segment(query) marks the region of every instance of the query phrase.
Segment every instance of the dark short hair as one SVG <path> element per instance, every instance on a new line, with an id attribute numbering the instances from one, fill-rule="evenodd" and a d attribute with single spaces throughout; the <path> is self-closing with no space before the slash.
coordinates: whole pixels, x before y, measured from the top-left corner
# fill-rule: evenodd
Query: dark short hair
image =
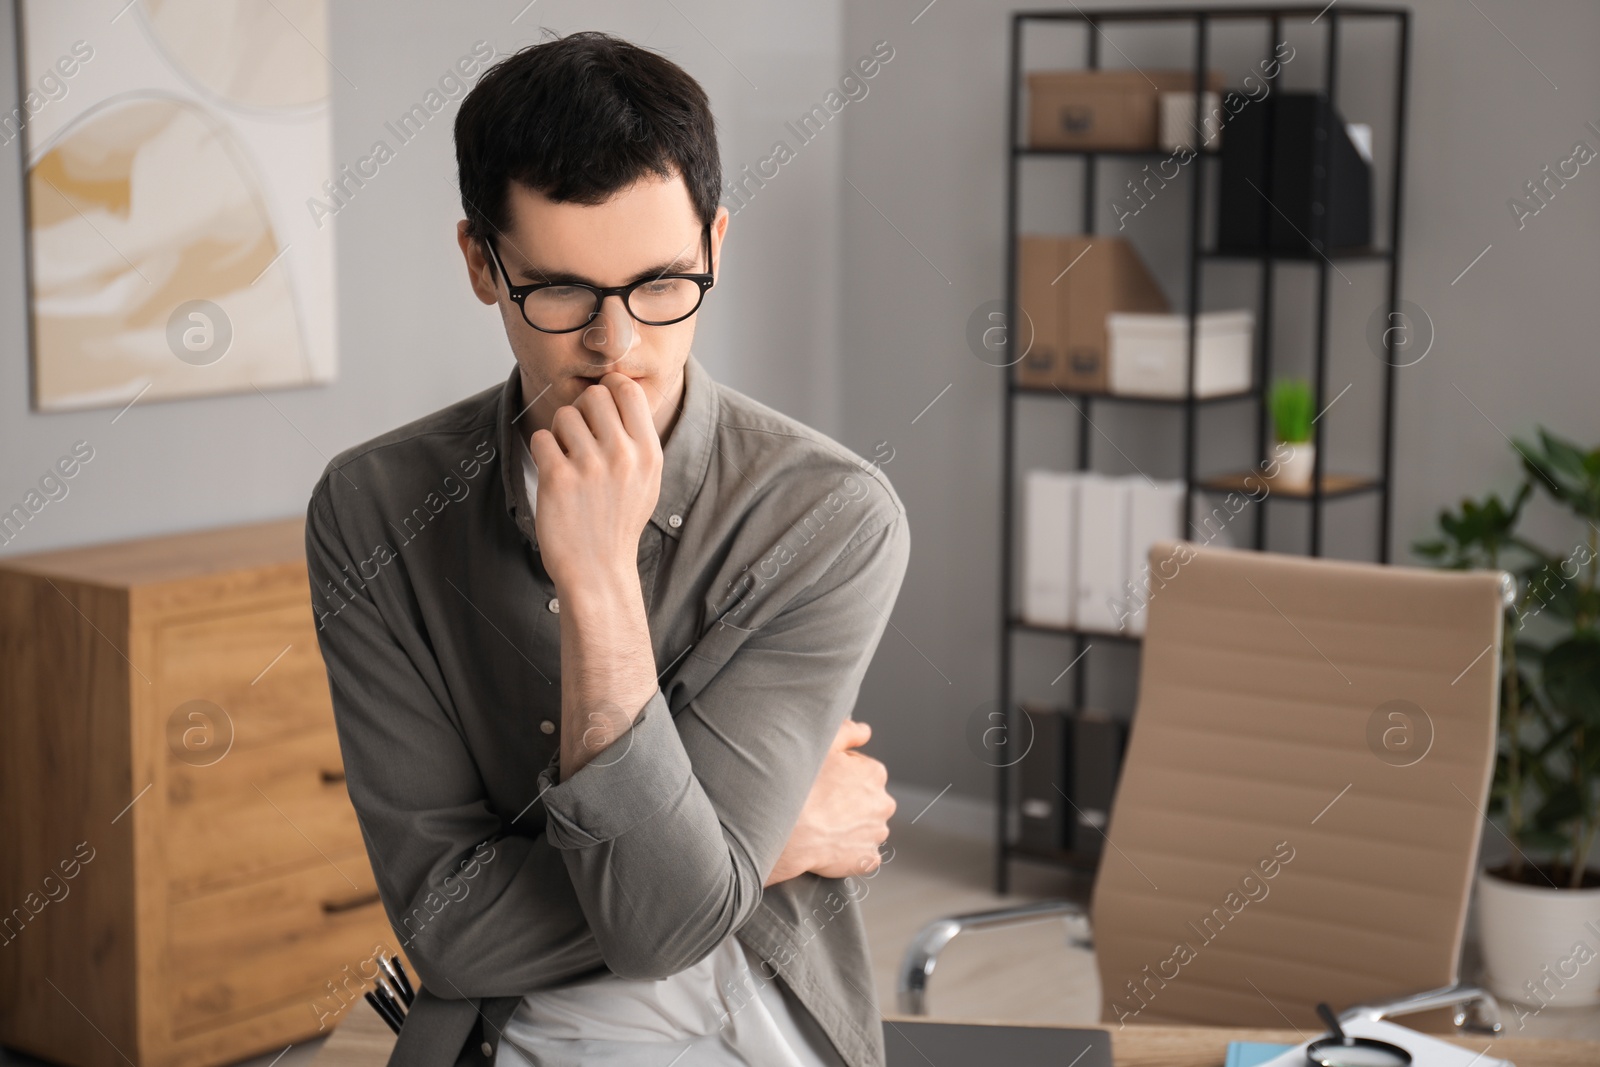
<path id="1" fill-rule="evenodd" d="M 509 184 L 514 181 L 557 202 L 600 204 L 648 174 L 682 177 L 702 225 L 712 222 L 720 199 L 721 167 L 713 119 L 705 91 L 686 71 L 663 56 L 605 32 L 582 31 L 528 46 L 489 67 L 463 101 L 454 124 L 459 185 L 470 236 L 481 239 L 509 228 Z"/>

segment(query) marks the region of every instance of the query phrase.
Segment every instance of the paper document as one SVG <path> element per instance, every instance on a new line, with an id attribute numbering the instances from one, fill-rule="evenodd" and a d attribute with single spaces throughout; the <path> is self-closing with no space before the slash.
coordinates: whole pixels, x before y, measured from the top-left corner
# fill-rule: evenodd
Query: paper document
<path id="1" fill-rule="evenodd" d="M 1388 1021 L 1355 1020 L 1342 1025 L 1347 1036 L 1370 1038 L 1398 1045 L 1412 1055 L 1412 1067 L 1512 1067 L 1511 1061 L 1491 1055 L 1496 1039 L 1483 1035 L 1481 1046 L 1474 1048 L 1459 1047 Z M 1310 1043 L 1328 1035 L 1320 1033 L 1265 1063 L 1261 1067 L 1305 1067 L 1307 1062 L 1305 1050 Z"/>

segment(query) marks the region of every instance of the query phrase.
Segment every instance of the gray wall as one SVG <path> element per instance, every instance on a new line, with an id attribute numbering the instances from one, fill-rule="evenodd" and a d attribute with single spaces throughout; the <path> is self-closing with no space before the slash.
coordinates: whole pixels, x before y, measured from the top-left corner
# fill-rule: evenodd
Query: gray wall
<path id="1" fill-rule="evenodd" d="M 290 515 L 301 511 L 327 456 L 504 379 L 513 364 L 498 316 L 470 294 L 457 247 L 451 102 L 335 219 L 340 364 L 337 381 L 326 387 L 202 399 L 136 404 L 113 425 L 117 410 L 42 415 L 29 411 L 21 199 L 21 140 L 0 148 L 0 448 L 0 508 L 17 502 L 76 440 L 88 440 L 96 456 L 70 483 L 68 497 L 48 504 L 0 555 Z M 819 101 L 837 77 L 840 4 L 763 4 L 731 18 L 728 5 L 708 0 L 591 4 L 562 0 L 376 5 L 343 1 L 332 4 L 333 162 L 355 161 L 479 39 L 506 53 L 539 39 L 540 28 L 609 30 L 666 53 L 700 81 L 713 101 L 727 172 L 767 157 L 785 122 Z M 836 430 L 833 347 L 838 330 L 838 133 L 827 129 L 740 211 L 727 232 L 724 280 L 708 298 L 693 351 L 718 378 L 828 430 Z M 0 99 L 9 113 L 17 90 L 13 0 L 0 1 Z M 108 5 L 78 0 L 90 44 Z"/>
<path id="2" fill-rule="evenodd" d="M 874 745 L 899 779 L 934 793 L 953 783 L 950 799 L 991 796 L 992 776 L 962 739 L 973 710 L 996 696 L 1001 373 L 975 360 L 963 336 L 969 313 L 1002 293 L 1007 4 L 941 0 L 917 18 L 920 2 L 849 4 L 843 29 L 846 55 L 881 37 L 894 41 L 898 57 L 846 129 L 844 173 L 904 234 L 896 233 L 854 190 L 844 200 L 843 441 L 860 450 L 886 438 L 896 451 L 886 469 L 912 513 L 913 552 L 906 586 L 864 691 L 859 713 L 875 725 Z M 1398 372 L 1394 540 L 1399 561 L 1413 540 L 1430 532 L 1436 510 L 1462 496 L 1513 485 L 1518 472 L 1504 435 L 1529 435 L 1538 423 L 1591 444 L 1600 441 L 1600 365 L 1591 328 L 1600 284 L 1600 161 L 1589 166 L 1519 233 L 1506 201 L 1581 139 L 1600 150 L 1600 138 L 1583 123 L 1600 120 L 1599 6 L 1583 2 L 1478 0 L 1494 26 L 1464 0 L 1416 0 L 1401 292 L 1432 315 L 1438 340 L 1423 362 Z M 1335 366 L 1354 387 L 1328 414 L 1336 444 L 1353 463 L 1375 453 L 1376 428 L 1362 413 L 1375 401 L 1375 361 L 1360 335 L 1372 297 L 1355 269 L 1351 286 L 1332 285 L 1357 327 L 1339 343 Z M 1070 229 L 1077 195 L 1067 163 L 1030 162 L 1024 180 L 1024 225 Z M 1120 421 L 1108 413 L 1101 429 L 1151 474 L 1173 473 L 1174 424 L 1148 412 Z M 1028 413 L 1027 454 L 1040 464 L 1068 464 L 1070 409 L 1042 402 Z M 1067 644 L 1029 641 L 1019 662 L 1018 680 L 1038 695 L 1068 662 Z M 1365 102 L 1388 57 L 1364 38 L 1346 49 L 1340 77 Z M 1365 556 L 1373 512 L 1350 502 L 1331 528 L 1335 554 Z M 1192 65 L 1188 42 L 1117 38 L 1134 63 Z M 1128 229 L 1172 294 L 1173 265 L 1142 215 Z M 1316 38 L 1297 33 L 1299 54 L 1285 74 L 1293 86 L 1322 76 Z M 1099 678 L 1130 669 L 1131 661 L 1096 646 Z M 1556 549 L 1567 528 L 1547 512 L 1536 517 Z M 1216 468 L 1253 462 L 1247 450 L 1212 455 Z M 1111 471 L 1129 467 L 1102 442 L 1095 458 Z M 1305 342 L 1280 337 L 1291 369 Z M 1494 247 L 1456 285 L 1451 282 L 1490 244 Z M 1201 431 L 1227 437 L 1226 415 Z M 1101 48 L 1106 65 L 1123 65 L 1112 47 Z"/>
<path id="3" fill-rule="evenodd" d="M 684 0 L 593 5 L 543 0 L 512 24 L 524 0 L 470 5 L 412 4 L 405 14 L 336 2 L 330 57 L 361 89 L 335 79 L 334 160 L 361 155 L 379 128 L 480 37 L 504 52 L 535 39 L 537 27 L 610 29 L 666 51 L 705 84 L 718 113 L 727 175 L 768 156 L 788 121 L 811 109 L 881 39 L 896 51 L 869 89 L 740 210 L 730 230 L 726 275 L 703 317 L 695 353 L 723 380 L 815 424 L 866 456 L 883 440 L 894 450 L 885 467 L 911 510 L 914 548 L 909 575 L 857 710 L 876 727 L 873 747 L 903 784 L 986 798 L 992 779 L 962 740 L 968 718 L 995 693 L 1000 373 L 974 359 L 963 337 L 969 314 L 1001 293 L 1007 5 L 960 0 L 804 5 Z M 1596 298 L 1600 175 L 1585 170 L 1519 233 L 1505 201 L 1581 138 L 1598 147 L 1600 73 L 1589 54 L 1600 37 L 1600 9 L 1587 2 L 1479 0 L 1499 30 L 1463 0 L 1419 0 L 1416 19 L 1402 293 L 1431 314 L 1438 337 L 1426 360 L 1399 373 L 1395 541 L 1401 559 L 1443 503 L 1515 480 L 1506 434 L 1525 435 L 1538 423 L 1592 442 L 1599 370 L 1587 327 Z M 51 504 L 3 554 L 297 513 L 327 455 L 499 380 L 511 367 L 502 333 L 465 288 L 452 239 L 451 145 L 444 126 L 429 130 L 337 218 L 341 367 L 336 385 L 271 394 L 282 415 L 255 395 L 138 405 L 113 426 L 112 411 L 40 416 L 27 408 L 18 146 L 0 149 L 0 271 L 0 502 L 9 504 L 80 437 L 98 451 L 65 500 Z M 1372 358 L 1360 335 L 1369 280 L 1353 278 L 1341 318 L 1359 325 L 1337 343 L 1335 369 L 1353 388 L 1329 414 L 1331 434 L 1353 463 L 1374 455 Z M 1149 415 L 1101 424 L 1135 464 L 1169 474 L 1176 441 L 1171 426 Z M 1031 171 L 1025 225 L 1064 228 L 1070 173 Z M 1031 412 L 1029 461 L 1070 462 L 1059 408 Z M 1161 204 L 1131 234 L 1169 289 L 1176 274 Z M 1336 554 L 1365 556 L 1372 515 L 1354 503 L 1329 526 Z M 1384 64 L 1376 44 L 1349 46 L 1341 75 L 1359 98 Z M 1029 647 L 1022 680 L 1038 689 L 1065 664 L 1056 645 Z M 1215 465 L 1251 461 L 1225 420 L 1206 429 Z M 1126 41 L 1139 63 L 1188 62 L 1181 40 Z M 10 0 L 0 4 L 0 84 L 15 85 Z M 1316 44 L 1310 36 L 1288 78 L 1318 77 Z M 1290 363 L 1304 355 L 1290 321 L 1280 342 Z M 1231 281 L 1208 282 L 1208 306 L 1229 300 Z M 1235 42 L 1224 58 L 1249 65 L 1249 50 Z M 1456 285 L 1451 282 L 1490 243 L 1494 246 Z M 1114 656 L 1097 675 L 1117 681 Z"/>

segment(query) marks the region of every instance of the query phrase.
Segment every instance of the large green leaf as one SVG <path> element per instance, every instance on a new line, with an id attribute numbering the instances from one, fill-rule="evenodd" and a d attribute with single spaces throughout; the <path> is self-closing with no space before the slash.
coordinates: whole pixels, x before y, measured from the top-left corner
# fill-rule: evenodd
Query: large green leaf
<path id="1" fill-rule="evenodd" d="M 1458 511 L 1441 510 L 1437 520 L 1444 538 L 1414 543 L 1413 549 L 1421 555 L 1451 569 L 1498 566 L 1500 554 L 1507 548 L 1520 546 L 1513 543 L 1513 532 L 1532 487 L 1524 482 L 1509 503 L 1492 491 L 1480 502 L 1464 497 Z"/>
<path id="2" fill-rule="evenodd" d="M 1561 560 L 1541 557 L 1518 571 L 1519 587 L 1523 592 L 1520 611 L 1520 621 L 1525 624 L 1535 618 L 1548 613 L 1568 623 L 1576 617 L 1577 609 L 1578 585 L 1565 576 Z"/>
<path id="3" fill-rule="evenodd" d="M 1545 651 L 1543 647 L 1524 640 L 1518 640 L 1513 643 L 1518 663 L 1524 675 L 1528 668 L 1536 666 L 1541 662 Z"/>
<path id="4" fill-rule="evenodd" d="M 1570 836 L 1558 829 L 1528 829 L 1518 837 L 1524 850 L 1552 854 L 1570 851 L 1572 844 Z"/>
<path id="5" fill-rule="evenodd" d="M 1587 452 L 1570 442 L 1540 427 L 1540 446 L 1519 440 L 1514 442 L 1531 480 L 1578 514 L 1590 519 L 1600 519 L 1600 448 Z"/>
<path id="6" fill-rule="evenodd" d="M 1533 813 L 1533 821 L 1536 827 L 1550 829 L 1561 827 L 1586 815 L 1590 809 L 1592 798 L 1575 783 L 1569 780 L 1555 782 Z"/>
<path id="7" fill-rule="evenodd" d="M 1543 661 L 1543 687 L 1555 709 L 1564 713 L 1586 729 L 1585 744 L 1600 747 L 1600 636 L 1591 631 L 1579 631 L 1548 650 Z"/>

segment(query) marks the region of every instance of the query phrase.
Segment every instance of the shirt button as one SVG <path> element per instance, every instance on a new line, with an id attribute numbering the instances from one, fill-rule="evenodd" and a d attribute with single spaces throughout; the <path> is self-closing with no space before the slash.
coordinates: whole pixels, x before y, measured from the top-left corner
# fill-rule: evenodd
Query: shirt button
<path id="1" fill-rule="evenodd" d="M 552 597 L 548 602 L 547 607 L 550 612 L 553 613 L 559 614 L 560 609 L 559 600 L 558 598 Z"/>
<path id="2" fill-rule="evenodd" d="M 492 1057 L 494 1051 L 493 1047 L 489 1042 L 485 1041 L 480 1045 L 480 1050 L 485 1057 Z"/>
<path id="3" fill-rule="evenodd" d="M 681 527 L 683 520 L 682 516 L 678 514 L 673 514 L 669 516 L 668 522 L 669 526 L 675 529 Z"/>
<path id="4" fill-rule="evenodd" d="M 553 733 L 555 729 L 554 723 L 547 719 L 540 722 L 539 727 L 542 733 L 548 735 Z"/>

